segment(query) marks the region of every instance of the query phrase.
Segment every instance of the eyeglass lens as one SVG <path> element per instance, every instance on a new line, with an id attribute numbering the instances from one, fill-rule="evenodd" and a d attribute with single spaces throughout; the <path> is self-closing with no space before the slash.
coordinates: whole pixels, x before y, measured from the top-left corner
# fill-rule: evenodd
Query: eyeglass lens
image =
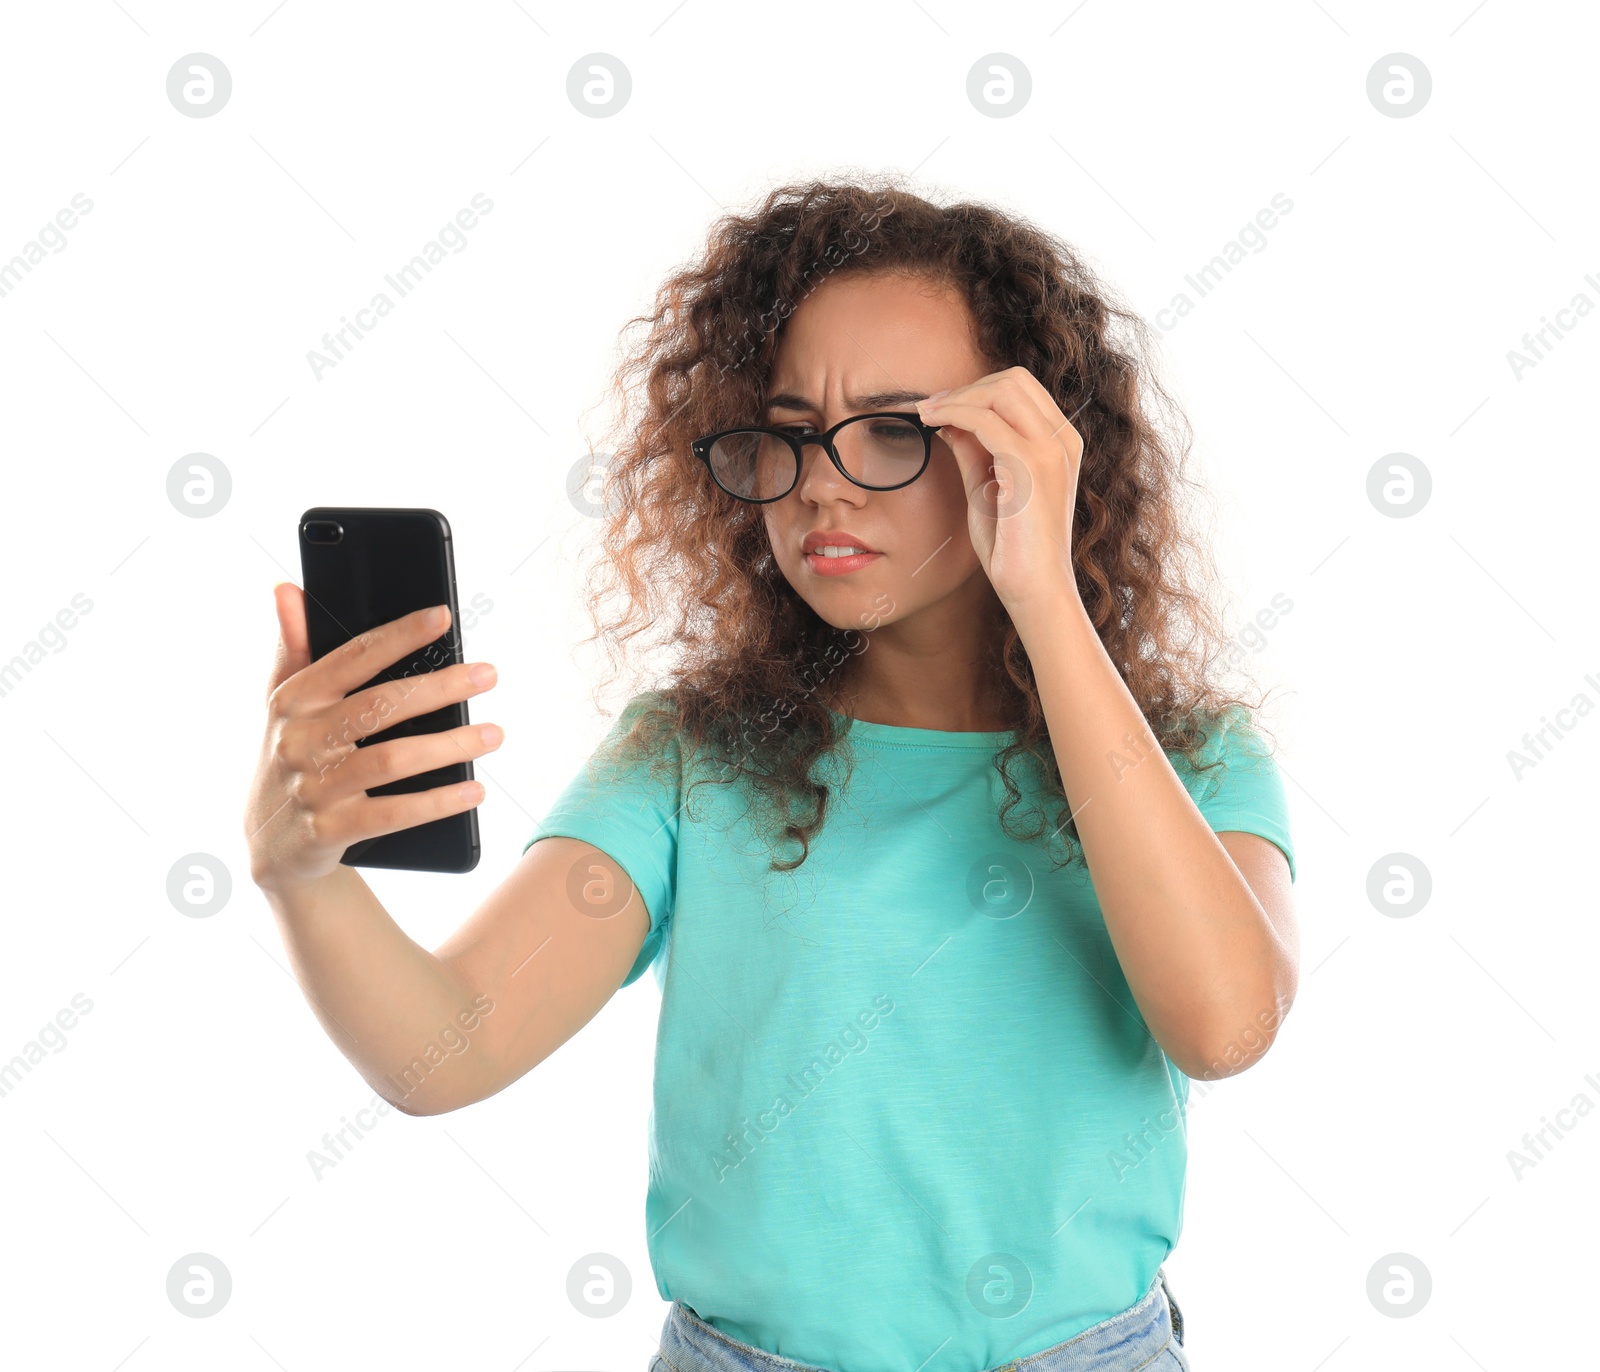
<path id="1" fill-rule="evenodd" d="M 906 420 L 867 415 L 844 425 L 834 437 L 834 447 L 848 476 L 865 487 L 892 488 L 912 478 L 922 465 L 927 451 L 921 430 Z M 738 497 L 758 500 L 773 499 L 788 491 L 797 477 L 793 447 L 779 437 L 757 430 L 743 430 L 724 435 L 713 443 L 708 456 L 718 484 Z"/>

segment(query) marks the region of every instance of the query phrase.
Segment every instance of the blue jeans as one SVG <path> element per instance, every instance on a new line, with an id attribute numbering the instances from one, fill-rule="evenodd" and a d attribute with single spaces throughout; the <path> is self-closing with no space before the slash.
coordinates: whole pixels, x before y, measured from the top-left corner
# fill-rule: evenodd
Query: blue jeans
<path id="1" fill-rule="evenodd" d="M 1190 1365 L 1182 1350 L 1183 1326 L 1181 1311 L 1171 1298 L 1163 1272 L 1159 1271 L 1147 1294 L 1133 1306 L 1066 1341 L 1003 1366 L 1002 1372 L 1186 1372 Z M 648 1372 L 826 1372 L 739 1342 L 705 1324 L 679 1302 L 674 1300 L 664 1323 L 659 1354 L 652 1357 Z"/>

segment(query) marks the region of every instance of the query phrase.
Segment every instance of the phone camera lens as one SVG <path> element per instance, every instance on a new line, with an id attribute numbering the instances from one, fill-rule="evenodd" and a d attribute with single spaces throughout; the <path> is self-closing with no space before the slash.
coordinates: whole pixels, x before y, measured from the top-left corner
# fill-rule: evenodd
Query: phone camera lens
<path id="1" fill-rule="evenodd" d="M 319 545 L 336 545 L 342 540 L 343 532 L 342 526 L 338 522 L 330 520 L 310 520 L 304 524 L 304 535 L 308 543 Z"/>

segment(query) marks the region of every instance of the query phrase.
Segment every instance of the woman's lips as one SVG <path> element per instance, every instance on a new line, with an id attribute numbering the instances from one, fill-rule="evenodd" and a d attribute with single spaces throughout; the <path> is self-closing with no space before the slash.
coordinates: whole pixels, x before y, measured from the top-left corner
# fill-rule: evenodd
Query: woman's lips
<path id="1" fill-rule="evenodd" d="M 880 552 L 864 552 L 842 556 L 830 557 L 814 552 L 803 555 L 805 562 L 814 573 L 821 576 L 841 576 L 858 570 L 883 557 Z"/>

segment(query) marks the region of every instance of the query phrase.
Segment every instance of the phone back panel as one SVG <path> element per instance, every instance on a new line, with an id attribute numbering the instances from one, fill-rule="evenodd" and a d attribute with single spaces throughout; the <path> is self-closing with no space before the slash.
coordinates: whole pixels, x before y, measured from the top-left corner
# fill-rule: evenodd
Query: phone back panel
<path id="1" fill-rule="evenodd" d="M 377 673 L 349 694 L 366 691 L 383 682 L 401 683 L 388 699 L 403 700 L 409 679 L 464 661 L 449 524 L 441 514 L 428 508 L 314 507 L 301 515 L 299 540 L 310 652 L 313 662 L 357 635 L 424 607 L 448 603 L 452 623 L 438 639 Z M 340 858 L 345 865 L 463 873 L 474 869 L 481 853 L 476 808 L 352 844 Z M 389 711 L 363 721 L 353 711 L 338 732 L 361 747 L 458 727 L 469 723 L 465 700 L 365 733 Z M 367 790 L 369 796 L 404 794 L 474 779 L 470 758 Z M 344 532 L 337 543 L 311 542 L 307 536 L 307 524 L 333 520 Z"/>

